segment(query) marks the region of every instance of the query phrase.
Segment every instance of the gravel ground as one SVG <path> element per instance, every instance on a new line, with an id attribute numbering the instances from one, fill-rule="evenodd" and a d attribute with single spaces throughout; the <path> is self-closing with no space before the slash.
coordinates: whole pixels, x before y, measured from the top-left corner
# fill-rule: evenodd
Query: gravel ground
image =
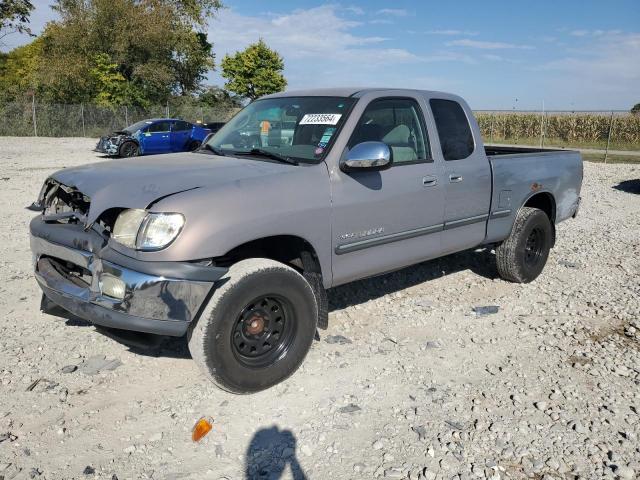
<path id="1" fill-rule="evenodd" d="M 33 214 L 23 208 L 35 199 L 45 177 L 56 169 L 98 160 L 88 139 L 44 139 L 0 137 L 0 199 L 5 211 L 0 218 L 0 305 L 5 313 L 0 320 L 0 478 L 208 479 L 393 478 L 427 479 L 516 478 L 554 479 L 633 478 L 640 474 L 640 166 L 585 164 L 584 203 L 578 218 L 558 226 L 558 241 L 542 276 L 531 285 L 515 285 L 498 279 L 491 251 L 465 252 L 330 291 L 330 327 L 313 346 L 302 368 L 291 379 L 263 393 L 238 397 L 219 391 L 206 381 L 190 358 L 183 339 L 165 339 L 154 348 L 130 348 L 85 323 L 45 315 L 39 312 L 40 293 L 32 276 L 27 225 Z M 199 444 L 191 441 L 191 428 L 202 415 L 213 418 L 213 429 Z M 474 315 L 476 306 L 500 306 L 496 314 Z"/>

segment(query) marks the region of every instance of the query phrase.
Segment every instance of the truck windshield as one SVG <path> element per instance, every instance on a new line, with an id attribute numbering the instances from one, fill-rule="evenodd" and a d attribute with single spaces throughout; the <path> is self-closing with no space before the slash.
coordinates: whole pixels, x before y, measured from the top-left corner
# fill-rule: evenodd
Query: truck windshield
<path id="1" fill-rule="evenodd" d="M 270 153 L 299 162 L 318 162 L 324 157 L 337 133 L 347 116 L 356 99 L 339 97 L 280 97 L 254 101 L 240 112 L 207 142 L 211 150 L 231 154 L 248 154 L 259 151 Z"/>

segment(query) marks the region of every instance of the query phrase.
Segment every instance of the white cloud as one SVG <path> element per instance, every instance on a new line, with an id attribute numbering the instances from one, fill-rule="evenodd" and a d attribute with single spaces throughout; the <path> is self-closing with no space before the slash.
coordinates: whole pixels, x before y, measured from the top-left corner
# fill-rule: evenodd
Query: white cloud
<path id="1" fill-rule="evenodd" d="M 579 48 L 573 46 L 569 56 L 546 63 L 532 69 L 545 72 L 544 79 L 549 82 L 554 82 L 555 88 L 563 88 L 574 95 L 573 101 L 584 104 L 593 104 L 598 101 L 607 105 L 624 105 L 629 99 L 637 96 L 637 87 L 640 83 L 640 33 L 621 33 L 617 31 L 607 31 L 606 34 L 585 35 L 583 42 Z M 575 88 L 578 84 L 582 88 Z"/>
<path id="2" fill-rule="evenodd" d="M 356 47 L 363 47 L 384 42 L 385 38 L 377 36 L 355 36 L 349 30 L 361 24 L 343 18 L 337 15 L 337 8 L 331 5 L 327 5 L 305 10 L 297 10 L 288 14 L 265 17 L 240 15 L 232 9 L 222 10 L 209 27 L 210 38 L 214 39 L 214 49 L 219 57 L 242 49 L 261 38 L 287 58 L 299 58 L 316 57 L 319 61 L 332 58 Z"/>
<path id="3" fill-rule="evenodd" d="M 471 48 L 491 50 L 504 49 L 525 49 L 529 50 L 535 47 L 528 45 L 524 45 L 514 44 L 502 42 L 497 42 L 479 41 L 467 39 L 461 39 L 445 43 L 448 46 L 458 46 Z"/>
<path id="4" fill-rule="evenodd" d="M 209 37 L 213 40 L 217 61 L 220 62 L 224 55 L 238 51 L 262 38 L 272 48 L 278 51 L 285 59 L 285 74 L 291 88 L 346 84 L 347 80 L 363 85 L 379 85 L 400 74 L 392 66 L 440 60 L 433 58 L 424 58 L 406 49 L 386 46 L 387 39 L 380 36 L 353 33 L 362 23 L 343 17 L 344 8 L 329 4 L 310 9 L 298 10 L 285 14 L 270 14 L 259 16 L 241 15 L 233 9 L 224 9 L 209 26 Z M 224 82 L 217 73 L 212 78 L 215 84 Z"/>
<path id="5" fill-rule="evenodd" d="M 478 32 L 468 31 L 464 31 L 452 29 L 444 29 L 440 30 L 431 30 L 423 32 L 428 35 L 433 35 L 454 36 L 474 36 L 478 35 Z"/>
<path id="6" fill-rule="evenodd" d="M 580 29 L 578 30 L 573 30 L 568 33 L 572 36 L 581 37 L 591 36 L 594 37 L 598 37 L 608 35 L 618 35 L 624 33 L 620 30 L 601 30 L 603 29 L 589 30 Z"/>
<path id="7" fill-rule="evenodd" d="M 581 29 L 579 30 L 572 30 L 569 35 L 581 37 L 589 34 L 589 32 L 590 31 Z"/>
<path id="8" fill-rule="evenodd" d="M 357 15 L 364 15 L 365 13 L 364 9 L 361 8 L 356 6 L 348 6 L 343 8 L 344 10 L 354 14 Z"/>
<path id="9" fill-rule="evenodd" d="M 377 11 L 377 14 L 382 15 L 389 15 L 399 17 L 403 17 L 408 15 L 408 12 L 404 9 L 399 9 L 385 8 Z"/>

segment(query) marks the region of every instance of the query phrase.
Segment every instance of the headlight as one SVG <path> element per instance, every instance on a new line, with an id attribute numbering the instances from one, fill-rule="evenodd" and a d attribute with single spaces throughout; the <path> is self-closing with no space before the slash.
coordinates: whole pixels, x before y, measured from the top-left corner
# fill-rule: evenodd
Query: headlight
<path id="1" fill-rule="evenodd" d="M 130 209 L 120 213 L 116 220 L 113 231 L 112 238 L 123 245 L 132 248 L 136 248 L 136 239 L 141 225 L 147 214 L 146 210 Z"/>
<path id="2" fill-rule="evenodd" d="M 120 213 L 116 220 L 112 234 L 112 238 L 116 241 L 130 248 L 135 248 L 141 250 L 155 250 L 164 248 L 176 238 L 184 225 L 185 221 L 183 215 L 176 213 L 151 213 L 144 210 L 136 209 L 129 209 Z"/>
<path id="3" fill-rule="evenodd" d="M 181 230 L 184 224 L 184 217 L 178 213 L 149 213 L 143 222 L 137 240 L 137 247 L 142 250 L 159 249 L 165 247 L 177 237 Z"/>

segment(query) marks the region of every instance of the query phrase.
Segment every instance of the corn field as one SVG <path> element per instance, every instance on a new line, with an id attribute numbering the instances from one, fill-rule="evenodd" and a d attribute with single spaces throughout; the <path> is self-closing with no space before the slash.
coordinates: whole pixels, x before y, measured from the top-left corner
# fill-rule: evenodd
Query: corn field
<path id="1" fill-rule="evenodd" d="M 611 149 L 640 150 L 640 117 L 629 114 L 595 113 L 559 113 L 488 112 L 475 112 L 485 142 L 525 144 L 559 146 L 603 148 L 610 142 Z"/>

